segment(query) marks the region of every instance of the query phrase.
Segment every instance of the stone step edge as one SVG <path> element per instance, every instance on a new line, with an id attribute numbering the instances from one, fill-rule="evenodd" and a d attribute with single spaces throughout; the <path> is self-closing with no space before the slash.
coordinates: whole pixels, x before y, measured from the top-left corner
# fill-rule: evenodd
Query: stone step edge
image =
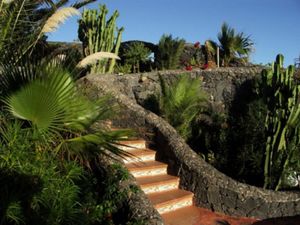
<path id="1" fill-rule="evenodd" d="M 148 187 L 160 185 L 167 184 L 171 183 L 171 184 L 176 182 L 177 183 L 179 184 L 180 178 L 176 177 L 174 177 L 174 178 L 166 180 L 162 180 L 148 183 L 144 184 L 139 184 L 138 177 L 137 180 L 138 184 L 142 187 Z"/>
<path id="2" fill-rule="evenodd" d="M 126 164 L 136 162 L 144 162 L 155 161 L 155 159 L 156 151 L 154 151 L 150 149 L 135 149 L 132 151 L 128 151 L 129 155 L 124 158 L 123 161 Z"/>
<path id="3" fill-rule="evenodd" d="M 118 143 L 117 147 L 122 150 L 127 151 L 135 150 L 140 149 L 144 149 L 148 148 L 146 146 L 146 141 L 141 139 L 139 140 L 134 140 L 122 141 L 118 142 Z"/>
<path id="4" fill-rule="evenodd" d="M 185 207 L 192 206 L 193 204 L 193 193 L 191 193 L 189 194 L 163 202 L 156 204 L 154 204 L 154 206 L 160 214 L 171 212 Z"/>
<path id="5" fill-rule="evenodd" d="M 161 180 L 153 182 L 142 184 L 139 183 L 138 179 L 137 177 L 137 182 L 140 186 L 141 188 L 146 194 L 159 193 L 178 189 L 180 180 L 178 177 L 174 177 L 174 178 L 166 180 Z"/>

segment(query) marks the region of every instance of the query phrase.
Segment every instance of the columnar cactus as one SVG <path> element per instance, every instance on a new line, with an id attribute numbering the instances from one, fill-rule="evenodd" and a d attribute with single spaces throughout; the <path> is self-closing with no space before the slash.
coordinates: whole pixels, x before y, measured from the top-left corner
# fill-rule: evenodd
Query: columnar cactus
<path id="1" fill-rule="evenodd" d="M 83 10 L 82 17 L 79 22 L 78 36 L 83 45 L 83 53 L 84 57 L 100 51 L 108 52 L 112 52 L 118 54 L 119 49 L 121 41 L 122 33 L 124 29 L 123 27 L 119 29 L 116 26 L 116 20 L 119 15 L 118 11 L 115 11 L 109 20 L 106 20 L 106 16 L 108 12 L 108 10 L 104 4 L 99 6 L 100 11 L 96 10 Z M 107 60 L 104 60 L 95 65 L 91 69 L 91 73 L 112 73 L 115 63 L 115 59 L 111 59 Z M 117 37 L 115 37 L 115 30 L 117 33 Z"/>
<path id="2" fill-rule="evenodd" d="M 283 68 L 283 56 L 278 54 L 276 61 L 273 65 L 271 70 L 264 70 L 262 73 L 262 83 L 261 91 L 268 108 L 268 112 L 265 123 L 265 126 L 267 134 L 267 139 L 265 155 L 264 176 L 265 177 L 264 188 L 272 188 L 276 187 L 277 190 L 281 188 L 283 173 L 294 150 L 288 146 L 296 135 L 298 135 L 299 129 L 299 116 L 300 112 L 299 101 L 299 91 L 300 85 L 294 81 L 294 66 L 289 66 L 285 71 Z M 299 144 L 299 138 L 296 138 L 297 144 Z"/>

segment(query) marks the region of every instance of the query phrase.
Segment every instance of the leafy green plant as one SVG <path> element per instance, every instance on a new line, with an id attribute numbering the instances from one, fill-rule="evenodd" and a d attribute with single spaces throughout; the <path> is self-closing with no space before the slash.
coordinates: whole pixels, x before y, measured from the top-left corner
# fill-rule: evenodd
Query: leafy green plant
<path id="1" fill-rule="evenodd" d="M 198 79 L 192 79 L 187 76 L 180 76 L 182 77 L 171 85 L 166 85 L 165 81 L 160 77 L 162 92 L 160 100 L 161 110 L 162 114 L 177 131 L 186 139 L 190 137 L 192 133 L 191 127 L 192 123 L 196 121 L 200 114 L 204 111 L 207 104 L 207 97 L 205 93 L 201 90 L 201 81 Z"/>
<path id="2" fill-rule="evenodd" d="M 63 67 L 59 60 L 53 60 L 53 58 L 43 58 L 31 57 L 38 42 L 45 33 L 55 30 L 67 17 L 77 13 L 76 8 L 92 1 L 82 1 L 75 3 L 73 8 L 68 7 L 60 10 L 55 10 L 69 1 L 46 1 L 51 7 L 44 9 L 44 1 L 15 0 L 7 6 L 0 3 L 0 31 L 5 33 L 0 39 L 0 65 L 1 107 L 1 112 L 5 115 L 0 117 L 0 181 L 1 185 L 0 224 L 101 224 L 103 217 L 110 217 L 97 212 L 103 209 L 101 200 L 93 201 L 99 193 L 97 180 L 91 166 L 101 153 L 105 155 L 107 150 L 117 154 L 122 153 L 116 146 L 118 140 L 124 139 L 128 134 L 127 132 L 100 130 L 93 127 L 94 123 L 111 115 L 114 108 L 108 97 L 102 99 L 95 103 L 87 100 L 80 94 L 80 90 L 76 87 L 70 72 Z M 19 35 L 29 42 L 23 45 L 17 45 L 17 39 Z M 22 30 L 22 26 L 29 26 L 32 31 Z M 42 10 L 40 15 L 35 12 Z M 42 15 L 41 19 L 34 18 Z M 6 15 L 5 19 L 2 15 Z"/>
<path id="3" fill-rule="evenodd" d="M 173 39 L 172 35 L 163 35 L 160 40 L 158 44 L 158 51 L 155 60 L 158 68 L 161 69 L 176 69 L 179 65 L 179 63 L 180 57 L 183 51 L 185 43 L 185 41 L 186 40 L 177 38 Z"/>
<path id="4" fill-rule="evenodd" d="M 123 55 L 125 63 L 130 64 L 132 68 L 131 68 L 133 73 L 141 72 L 140 71 L 140 64 L 141 62 L 145 62 L 148 60 L 151 53 L 149 49 L 145 47 L 143 43 L 135 42 L 126 49 L 125 48 L 124 53 Z"/>
<path id="5" fill-rule="evenodd" d="M 235 61 L 236 60 L 241 60 L 245 62 L 247 61 L 248 57 L 252 50 L 253 46 L 253 42 L 250 37 L 251 36 L 247 36 L 242 32 L 238 33 L 226 23 L 223 23 L 220 33 L 218 35 L 219 45 L 215 42 L 211 40 L 206 41 L 206 45 L 207 51 L 211 53 L 216 56 L 217 52 L 217 46 L 221 47 L 220 48 L 220 55 L 221 59 L 223 62 L 224 66 L 229 66 L 230 63 Z"/>
<path id="6" fill-rule="evenodd" d="M 127 74 L 131 73 L 131 71 L 132 65 L 128 64 L 124 64 L 124 65 L 117 63 L 114 69 L 114 72 L 117 74 L 124 75 L 122 74 Z"/>
<path id="7" fill-rule="evenodd" d="M 63 160 L 54 153 L 51 145 L 44 145 L 42 150 L 36 143 L 38 137 L 31 128 L 24 129 L 22 123 L 13 119 L 7 120 L 7 114 L 5 117 L 1 117 L 0 131 L 1 135 L 0 140 L 0 181 L 2 185 L 0 187 L 0 196 L 1 200 L 0 211 L 0 224 L 43 224 L 47 225 L 58 224 L 113 224 L 111 215 L 117 211 L 121 205 L 126 199 L 130 189 L 120 189 L 120 183 L 128 179 L 128 172 L 118 165 L 113 165 L 105 174 L 99 175 L 90 169 L 88 170 L 80 164 L 75 161 Z M 99 171 L 102 165 L 96 165 Z"/>
<path id="8" fill-rule="evenodd" d="M 98 52 L 112 52 L 118 55 L 119 48 L 121 43 L 121 39 L 124 28 L 116 29 L 116 20 L 119 15 L 118 11 L 115 11 L 111 17 L 106 21 L 106 17 L 108 10 L 104 4 L 99 6 L 100 11 L 94 10 L 84 10 L 82 14 L 82 19 L 79 20 L 78 36 L 83 45 L 83 51 L 84 57 L 91 55 Z M 90 70 L 91 73 L 112 73 L 115 65 L 115 59 L 108 60 L 104 60 L 92 66 Z M 115 30 L 117 30 L 117 37 L 115 37 Z"/>
<path id="9" fill-rule="evenodd" d="M 192 148 L 195 151 L 199 154 L 208 162 L 213 165 L 217 167 L 222 164 L 222 161 L 224 161 L 224 156 L 220 158 L 221 153 L 226 144 L 227 118 L 224 112 L 223 106 L 214 102 L 207 102 L 206 106 L 203 110 L 197 117 L 195 121 L 191 124 L 192 134 L 187 142 Z"/>
<path id="10" fill-rule="evenodd" d="M 217 159 L 217 168 L 228 175 L 237 180 L 249 184 L 262 187 L 264 182 L 263 174 L 264 152 L 266 143 L 265 124 L 265 120 L 267 113 L 267 108 L 264 102 L 256 92 L 256 88 L 258 79 L 253 79 L 242 83 L 240 87 L 236 90 L 236 94 L 229 110 L 227 122 L 228 126 L 226 133 L 226 142 L 218 149 L 214 150 L 218 152 Z"/>

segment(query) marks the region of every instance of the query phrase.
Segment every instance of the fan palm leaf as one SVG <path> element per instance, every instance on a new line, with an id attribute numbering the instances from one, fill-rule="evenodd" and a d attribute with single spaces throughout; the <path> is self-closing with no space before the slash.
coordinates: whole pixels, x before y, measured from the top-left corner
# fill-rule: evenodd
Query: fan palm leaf
<path id="1" fill-rule="evenodd" d="M 60 128 L 64 123 L 67 116 L 66 113 L 66 107 L 65 105 L 72 96 L 73 88 L 72 84 L 69 79 L 69 77 L 63 74 L 58 80 L 55 76 L 42 79 L 38 79 L 26 85 L 18 91 L 10 96 L 7 101 L 7 104 L 11 113 L 18 118 L 32 122 L 33 125 L 42 130 L 47 130 L 51 128 Z"/>
<path id="2" fill-rule="evenodd" d="M 73 81 L 68 73 L 62 69 L 57 67 L 53 68 L 49 67 L 44 69 L 45 77 L 39 78 L 29 83 L 19 90 L 9 96 L 6 102 L 11 113 L 15 116 L 21 119 L 30 121 L 35 126 L 39 129 L 44 131 L 55 130 L 62 130 L 67 127 L 79 130 L 84 129 L 87 122 L 94 119 L 98 115 L 100 107 L 83 98 L 82 96 L 78 95 L 76 87 Z"/>
<path id="3" fill-rule="evenodd" d="M 126 139 L 132 134 L 127 130 L 110 131 L 97 129 L 95 132 L 91 127 L 95 122 L 101 119 L 106 119 L 112 115 L 113 104 L 109 103 L 110 96 L 104 97 L 95 103 L 89 101 L 80 95 L 73 81 L 68 73 L 59 68 L 45 68 L 46 76 L 35 80 L 29 83 L 16 92 L 12 94 L 7 98 L 6 103 L 9 110 L 14 116 L 22 120 L 29 121 L 34 129 L 38 132 L 40 138 L 44 137 L 50 141 L 56 143 L 56 152 L 58 153 L 86 163 L 100 153 L 107 154 L 108 151 L 120 156 L 126 155 L 126 153 L 117 147 L 119 141 Z"/>

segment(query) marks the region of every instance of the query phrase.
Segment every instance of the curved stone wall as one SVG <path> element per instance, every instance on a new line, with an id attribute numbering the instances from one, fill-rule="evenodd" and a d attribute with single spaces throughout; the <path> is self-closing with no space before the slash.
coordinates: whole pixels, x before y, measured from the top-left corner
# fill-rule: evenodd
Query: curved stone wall
<path id="1" fill-rule="evenodd" d="M 240 183 L 226 176 L 207 163 L 193 151 L 177 133 L 175 129 L 169 125 L 166 121 L 137 104 L 130 92 L 130 87 L 121 83 L 119 79 L 129 79 L 124 77 L 119 78 L 97 75 L 90 75 L 81 80 L 81 85 L 89 97 L 96 98 L 103 94 L 111 93 L 116 100 L 124 109 L 120 123 L 130 126 L 141 127 L 147 127 L 148 140 L 156 140 L 152 143 L 157 143 L 158 158 L 170 165 L 168 169 L 171 174 L 180 176 L 181 180 L 181 187 L 194 193 L 196 205 L 208 208 L 218 212 L 236 216 L 241 216 L 254 217 L 263 219 L 266 218 L 290 216 L 299 215 L 300 209 L 300 193 L 270 191 Z"/>
<path id="2" fill-rule="evenodd" d="M 105 79 L 112 83 L 114 88 L 138 103 L 144 105 L 145 100 L 151 95 L 160 93 L 161 88 L 160 87 L 159 75 L 161 75 L 167 83 L 170 83 L 184 74 L 193 78 L 197 78 L 202 80 L 203 89 L 208 93 L 211 100 L 218 103 L 223 103 L 228 108 L 233 99 L 236 92 L 236 87 L 248 80 L 252 80 L 256 75 L 260 74 L 262 67 L 246 67 L 244 68 L 221 68 L 210 70 L 204 70 L 198 69 L 191 71 L 174 70 L 135 74 L 119 75 L 99 75 L 106 77 Z"/>

